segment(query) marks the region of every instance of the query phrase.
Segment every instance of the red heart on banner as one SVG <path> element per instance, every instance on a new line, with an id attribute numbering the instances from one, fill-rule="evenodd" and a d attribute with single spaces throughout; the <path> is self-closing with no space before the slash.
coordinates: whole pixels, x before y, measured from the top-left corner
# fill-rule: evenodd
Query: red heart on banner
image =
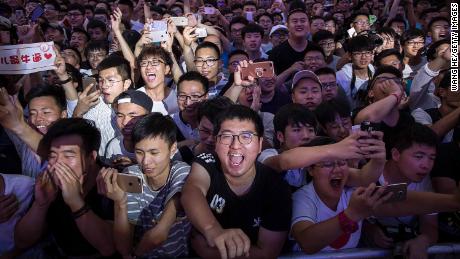
<path id="1" fill-rule="evenodd" d="M 46 59 L 50 59 L 53 55 L 50 53 L 45 53 L 44 56 Z"/>

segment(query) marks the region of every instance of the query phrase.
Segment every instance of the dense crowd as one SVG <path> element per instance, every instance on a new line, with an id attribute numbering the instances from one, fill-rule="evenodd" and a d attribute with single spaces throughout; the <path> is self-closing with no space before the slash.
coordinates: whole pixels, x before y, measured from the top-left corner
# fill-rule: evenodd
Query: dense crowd
<path id="1" fill-rule="evenodd" d="M 460 92 L 451 88 L 450 2 L 422 0 L 166 0 L 1 0 L 0 5 L 0 45 L 11 45 L 53 42 L 54 68 L 36 73 L 0 76 L 0 258 L 275 258 L 282 254 L 296 252 L 311 254 L 360 247 L 394 248 L 394 253 L 408 258 L 428 258 L 427 249 L 438 242 L 458 242 L 460 238 L 460 192 Z"/>

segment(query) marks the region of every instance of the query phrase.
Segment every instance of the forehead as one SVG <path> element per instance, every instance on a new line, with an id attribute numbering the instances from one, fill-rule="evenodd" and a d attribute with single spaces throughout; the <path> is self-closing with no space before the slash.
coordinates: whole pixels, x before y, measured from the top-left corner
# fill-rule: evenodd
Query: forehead
<path id="1" fill-rule="evenodd" d="M 335 75 L 331 74 L 320 74 L 322 75 L 318 75 L 318 77 L 322 83 L 323 82 L 336 81 L 336 79 Z"/>
<path id="2" fill-rule="evenodd" d="M 186 81 L 182 81 L 179 85 L 179 89 L 177 89 L 181 92 L 196 91 L 198 90 L 199 92 L 200 90 L 204 91 L 204 87 L 201 82 L 194 80 L 184 80 Z"/>
<path id="3" fill-rule="evenodd" d="M 231 25 L 231 29 L 240 29 L 246 26 L 242 23 L 235 23 Z"/>
<path id="4" fill-rule="evenodd" d="M 368 20 L 368 17 L 364 15 L 359 15 L 354 19 L 355 21 L 362 20 Z"/>
<path id="5" fill-rule="evenodd" d="M 201 48 L 197 51 L 196 52 L 196 57 L 201 56 L 199 57 L 212 56 L 214 57 L 217 56 L 218 52 L 217 54 L 216 52 L 213 48 L 203 47 L 205 48 Z"/>
<path id="6" fill-rule="evenodd" d="M 228 59 L 233 61 L 236 60 L 248 60 L 248 57 L 246 55 L 242 54 L 235 54 L 237 55 L 233 55 Z"/>
<path id="7" fill-rule="evenodd" d="M 79 146 L 83 146 L 83 141 L 81 137 L 77 135 L 68 135 L 64 136 L 58 137 L 52 140 L 50 146 L 51 151 L 55 152 L 72 150 L 73 151 L 78 152 L 81 150 Z"/>
<path id="8" fill-rule="evenodd" d="M 140 150 L 162 149 L 167 149 L 169 148 L 169 144 L 166 139 L 162 136 L 156 136 L 152 137 L 147 137 L 143 139 L 135 144 L 135 149 Z"/>
<path id="9" fill-rule="evenodd" d="M 402 153 L 406 152 L 410 153 L 414 153 L 421 152 L 431 154 L 436 154 L 436 147 L 425 145 L 427 144 L 413 143 L 410 147 L 402 151 Z"/>
<path id="10" fill-rule="evenodd" d="M 314 50 L 307 52 L 305 55 L 305 57 L 314 57 L 321 56 L 321 57 L 323 56 L 321 52 L 316 50 Z"/>
<path id="11" fill-rule="evenodd" d="M 142 106 L 132 103 L 121 103 L 116 105 L 117 111 L 117 113 L 125 114 L 134 112 L 139 113 L 146 114 L 147 112 Z"/>
<path id="12" fill-rule="evenodd" d="M 300 12 L 296 12 L 290 15 L 288 20 L 297 19 L 308 19 L 308 17 L 306 13 Z"/>
<path id="13" fill-rule="evenodd" d="M 141 60 L 152 60 L 154 59 L 164 61 L 159 55 L 149 54 L 148 55 L 144 55 Z"/>
<path id="14" fill-rule="evenodd" d="M 255 123 L 249 120 L 242 120 L 238 119 L 234 118 L 236 119 L 227 119 L 222 122 L 220 131 L 229 131 L 233 132 L 250 131 L 255 131 Z"/>
<path id="15" fill-rule="evenodd" d="M 105 78 L 106 77 L 115 76 L 119 75 L 118 71 L 116 67 L 112 67 L 99 71 L 99 77 Z"/>
<path id="16" fill-rule="evenodd" d="M 382 60 L 382 63 L 390 62 L 396 60 L 398 60 L 398 57 L 395 55 L 391 55 L 387 56 L 383 58 L 382 58 L 381 62 Z M 392 75 L 391 73 L 390 75 Z"/>
<path id="17" fill-rule="evenodd" d="M 299 81 L 294 89 L 294 90 L 299 89 L 305 89 L 320 88 L 320 85 L 315 81 L 309 78 L 304 78 Z"/>
<path id="18" fill-rule="evenodd" d="M 47 107 L 48 108 L 58 108 L 57 102 L 56 101 L 54 97 L 50 96 L 39 96 L 41 97 L 36 97 L 31 99 L 29 103 L 29 107 L 32 111 L 32 109 L 40 108 L 44 108 L 43 106 Z"/>

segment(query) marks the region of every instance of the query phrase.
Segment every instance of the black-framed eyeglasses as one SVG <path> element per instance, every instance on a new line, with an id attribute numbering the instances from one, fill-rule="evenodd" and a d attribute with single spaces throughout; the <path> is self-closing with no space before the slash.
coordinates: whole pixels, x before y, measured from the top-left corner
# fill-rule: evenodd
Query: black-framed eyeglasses
<path id="1" fill-rule="evenodd" d="M 227 145 L 231 145 L 236 136 L 241 145 L 249 145 L 252 141 L 254 136 L 258 136 L 258 135 L 252 132 L 243 132 L 239 134 L 235 134 L 225 133 L 217 135 L 217 139 L 218 139 L 220 144 Z"/>
<path id="2" fill-rule="evenodd" d="M 140 67 L 147 67 L 149 65 L 155 67 L 159 66 L 162 62 L 164 64 L 165 62 L 161 60 L 156 59 L 154 60 L 142 60 L 139 64 Z"/>
<path id="3" fill-rule="evenodd" d="M 323 89 L 327 89 L 336 88 L 338 86 L 337 83 L 338 82 L 324 82 L 326 83 L 321 83 Z"/>
<path id="4" fill-rule="evenodd" d="M 207 66 L 210 67 L 214 66 L 219 59 L 213 58 L 215 59 L 195 59 L 194 62 L 195 62 L 195 66 L 200 67 L 202 67 L 205 62 Z"/>
<path id="5" fill-rule="evenodd" d="M 185 100 L 190 99 L 190 101 L 195 102 L 199 101 L 200 99 L 206 95 L 206 93 L 205 93 L 201 95 L 196 94 L 188 95 L 182 94 L 178 94 L 177 97 L 179 101 L 187 101 Z"/>

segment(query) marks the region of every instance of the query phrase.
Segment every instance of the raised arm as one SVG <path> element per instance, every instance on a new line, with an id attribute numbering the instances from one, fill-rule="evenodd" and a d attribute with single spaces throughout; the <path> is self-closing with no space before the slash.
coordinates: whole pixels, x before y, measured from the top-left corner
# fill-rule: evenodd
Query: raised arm
<path id="1" fill-rule="evenodd" d="M 191 46 L 197 40 L 197 36 L 194 32 L 195 28 L 194 27 L 186 26 L 183 31 L 184 44 L 183 51 L 183 55 L 187 70 L 188 71 L 197 71 L 194 61 L 194 52 Z"/>
<path id="2" fill-rule="evenodd" d="M 167 19 L 168 33 L 168 38 L 166 42 L 162 42 L 161 45 L 168 53 L 170 56 L 173 63 L 171 70 L 174 82 L 177 84 L 181 75 L 183 74 L 183 72 L 178 63 L 174 54 L 172 50 L 173 40 L 174 42 L 174 36 L 177 32 L 177 28 L 176 26 L 171 19 Z"/>
<path id="3" fill-rule="evenodd" d="M 255 78 L 251 77 L 250 76 L 247 80 L 243 80 L 242 77 L 241 72 L 242 68 L 244 68 L 248 67 L 249 62 L 245 61 L 240 61 L 240 63 L 234 73 L 234 81 L 232 85 L 223 95 L 227 97 L 235 103 L 237 103 L 238 98 L 240 94 L 244 87 L 249 87 L 252 85 L 256 84 Z"/>
<path id="4" fill-rule="evenodd" d="M 400 0 L 393 0 L 393 2 L 390 10 L 389 15 L 384 25 L 385 26 L 387 26 L 390 20 L 394 18 L 397 14 L 397 12 L 400 2 Z"/>
<path id="5" fill-rule="evenodd" d="M 72 80 L 68 80 L 70 77 L 66 70 L 65 61 L 57 50 L 53 45 L 56 55 L 55 64 L 54 64 L 56 68 L 54 69 L 60 81 L 67 81 L 66 83 L 62 84 L 61 85 L 65 91 L 65 95 L 67 100 L 77 100 L 78 98 L 78 94 L 74 86 L 73 85 Z"/>
<path id="6" fill-rule="evenodd" d="M 288 93 L 289 92 L 287 88 L 285 87 L 285 83 L 297 72 L 304 69 L 305 65 L 306 64 L 302 61 L 297 61 L 290 67 L 278 75 L 277 76 L 275 86 L 284 93 Z"/>
<path id="7" fill-rule="evenodd" d="M 112 30 L 119 43 L 119 45 L 124 57 L 129 63 L 132 71 L 131 76 L 132 76 L 131 80 L 135 81 L 134 71 L 135 71 L 137 67 L 136 58 L 130 48 L 128 44 L 122 35 L 122 32 L 120 28 L 122 14 L 121 10 L 118 8 L 113 11 L 113 13 L 111 16 L 111 24 Z"/>

